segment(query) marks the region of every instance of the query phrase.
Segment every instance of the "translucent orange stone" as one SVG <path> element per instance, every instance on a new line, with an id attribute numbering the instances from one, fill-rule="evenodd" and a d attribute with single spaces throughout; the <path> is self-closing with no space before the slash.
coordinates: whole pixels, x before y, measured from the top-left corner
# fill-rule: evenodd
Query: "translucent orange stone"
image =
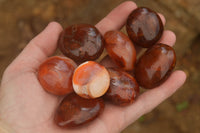
<path id="1" fill-rule="evenodd" d="M 96 98 L 101 96 L 105 94 L 109 87 L 110 81 L 110 77 L 108 72 L 105 67 L 93 61 L 87 61 L 78 66 L 74 72 L 73 79 L 73 88 L 76 93 L 80 96 L 84 98 L 88 98 L 88 99 L 92 98 Z"/>
<path id="2" fill-rule="evenodd" d="M 47 59 L 46 61 L 41 64 L 38 70 L 38 78 L 41 85 L 47 92 L 57 95 L 65 95 L 69 93 L 73 92 L 72 81 L 72 76 L 74 71 L 77 66 L 74 62 L 74 61 L 68 58 L 64 57 L 55 56 Z"/>
<path id="3" fill-rule="evenodd" d="M 105 46 L 108 53 L 112 60 L 121 68 L 125 70 L 133 70 L 136 60 L 136 51 L 134 46 L 131 40 L 123 33 L 119 31 L 109 31 L 104 34 L 105 41 Z"/>

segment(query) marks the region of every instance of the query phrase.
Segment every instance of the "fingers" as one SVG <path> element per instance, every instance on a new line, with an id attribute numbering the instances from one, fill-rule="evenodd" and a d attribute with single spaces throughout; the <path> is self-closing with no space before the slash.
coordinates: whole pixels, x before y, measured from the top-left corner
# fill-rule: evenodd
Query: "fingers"
<path id="1" fill-rule="evenodd" d="M 134 2 L 128 1 L 126 2 L 125 2 L 121 4 L 110 12 L 109 14 L 98 23 L 97 22 L 96 26 L 102 34 L 103 34 L 108 31 L 113 30 L 120 30 L 124 25 L 125 24 L 129 14 L 135 9 L 137 8 L 137 6 Z"/>
<path id="2" fill-rule="evenodd" d="M 160 13 L 158 13 L 159 16 L 162 21 L 163 25 L 167 24 L 166 23 L 166 20 L 164 16 Z"/>
<path id="3" fill-rule="evenodd" d="M 175 33 L 169 30 L 165 30 L 163 33 L 163 34 L 160 40 L 159 39 L 159 43 L 163 43 L 169 45 L 169 46 L 173 46 L 174 45 L 176 41 L 176 37 Z M 158 14 L 161 19 L 163 23 L 164 26 L 166 24 L 166 20 L 164 16 L 160 13 L 158 13 Z"/>
<path id="4" fill-rule="evenodd" d="M 29 42 L 29 43 L 15 60 L 14 60 L 12 64 L 8 67 L 9 71 L 16 72 L 17 72 L 29 69 L 37 69 L 38 67 L 41 63 L 44 60 L 49 56 L 53 54 L 57 47 L 57 43 L 59 36 L 60 32 L 62 31 L 62 27 L 58 23 L 54 22 L 51 22 L 42 32 Z"/>
<path id="5" fill-rule="evenodd" d="M 33 54 L 38 52 L 39 51 L 34 51 L 30 48 L 35 47 L 39 47 L 37 48 L 41 50 L 41 51 L 44 56 L 42 60 L 51 55 L 54 53 L 57 47 L 57 42 L 60 34 L 62 30 L 62 28 L 60 24 L 56 22 L 53 22 L 49 23 L 47 27 L 38 35 L 33 39 L 30 42 L 27 46 L 27 48 L 22 52 L 25 52 L 21 54 L 25 54 L 31 52 Z M 37 58 L 41 60 L 41 57 L 38 56 Z"/>
<path id="6" fill-rule="evenodd" d="M 124 127 L 128 125 L 137 119 L 144 114 L 149 112 L 152 110 L 162 102 L 172 95 L 176 90 L 182 86 L 186 79 L 186 76 L 184 72 L 182 71 L 176 71 L 172 73 L 168 80 L 161 85 L 153 89 L 149 90 L 145 92 L 141 95 L 138 98 L 135 103 L 128 107 L 124 109 L 125 121 L 126 121 Z"/>
<path id="7" fill-rule="evenodd" d="M 168 44 L 166 45 L 173 46 L 174 45 L 176 41 L 176 37 L 175 33 L 169 30 L 165 30 L 167 31 L 164 31 L 162 36 L 160 40 L 158 41 L 161 43 Z"/>

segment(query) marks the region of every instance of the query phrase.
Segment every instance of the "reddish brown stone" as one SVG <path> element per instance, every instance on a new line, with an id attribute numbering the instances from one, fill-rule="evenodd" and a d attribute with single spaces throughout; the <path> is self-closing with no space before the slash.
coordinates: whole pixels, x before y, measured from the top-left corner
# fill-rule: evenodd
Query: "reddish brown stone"
<path id="1" fill-rule="evenodd" d="M 76 127 L 84 124 L 89 122 L 93 120 L 103 112 L 104 106 L 104 102 L 102 98 L 92 99 L 85 99 L 80 97 L 74 93 L 71 93 L 65 97 L 59 106 L 57 110 L 55 115 L 55 119 L 54 119 L 57 125 L 61 127 Z"/>
<path id="2" fill-rule="evenodd" d="M 121 68 L 125 70 L 133 70 L 135 64 L 136 58 L 136 53 L 135 48 L 131 40 L 123 33 L 119 31 L 109 31 L 104 35 L 105 41 L 105 46 L 107 51 L 109 55 L 116 64 Z"/>
<path id="3" fill-rule="evenodd" d="M 168 78 L 175 66 L 176 61 L 176 57 L 175 52 L 172 47 L 169 46 L 164 44 L 156 44 L 145 52 L 140 58 L 136 65 L 135 70 L 135 76 L 137 81 L 139 85 L 145 88 L 150 89 L 160 85 L 161 84 Z"/>
<path id="4" fill-rule="evenodd" d="M 76 66 L 76 64 L 71 59 L 64 57 L 55 56 L 49 58 L 44 62 L 40 65 L 38 72 L 38 78 L 41 85 L 46 91 L 56 95 L 65 95 L 72 92 L 73 91 L 72 84 L 72 79 L 73 71 L 75 70 Z"/>
<path id="5" fill-rule="evenodd" d="M 148 48 L 155 44 L 161 37 L 163 32 L 163 24 L 160 18 L 157 14 L 157 13 L 152 10 L 148 8 L 142 7 L 135 9 L 129 16 L 127 20 L 126 29 L 129 36 L 133 43 L 139 45 L 139 46 Z"/>
<path id="6" fill-rule="evenodd" d="M 131 104 L 136 98 L 139 94 L 139 87 L 136 81 L 132 76 L 125 72 L 115 68 L 109 68 L 108 71 L 110 75 L 110 86 L 104 97 L 108 100 L 115 104 L 123 106 L 126 105 Z"/>
<path id="7" fill-rule="evenodd" d="M 68 57 L 73 59 L 73 60 L 78 62 L 82 62 L 90 60 L 94 60 L 98 58 L 102 53 L 104 48 L 104 40 L 97 28 L 92 25 L 86 24 L 77 24 L 70 26 L 64 30 L 61 34 L 58 42 L 61 52 Z"/>

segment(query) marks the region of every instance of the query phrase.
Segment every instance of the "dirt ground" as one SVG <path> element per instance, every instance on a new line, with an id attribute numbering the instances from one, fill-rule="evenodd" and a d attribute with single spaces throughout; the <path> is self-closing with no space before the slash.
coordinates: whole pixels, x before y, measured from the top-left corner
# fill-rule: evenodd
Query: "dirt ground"
<path id="1" fill-rule="evenodd" d="M 188 77 L 186 82 L 180 90 L 150 113 L 145 115 L 138 120 L 123 131 L 123 133 L 166 133 L 200 133 L 200 71 L 199 67 L 200 63 L 200 30 L 199 26 L 200 18 L 200 0 L 170 0 L 166 1 L 158 0 L 143 0 L 137 1 L 135 0 L 138 5 L 143 6 L 147 6 L 155 10 L 160 12 L 166 16 L 167 22 L 165 29 L 173 30 L 177 36 L 177 42 L 175 48 L 177 55 L 177 64 L 176 69 L 181 69 L 185 71 Z M 0 76 L 2 76 L 3 72 L 8 65 L 23 49 L 26 45 L 28 41 L 36 35 L 51 21 L 57 21 L 65 27 L 71 24 L 78 23 L 86 23 L 95 24 L 104 17 L 107 13 L 124 0 L 56 0 L 47 0 L 43 1 L 39 0 L 0 0 Z"/>

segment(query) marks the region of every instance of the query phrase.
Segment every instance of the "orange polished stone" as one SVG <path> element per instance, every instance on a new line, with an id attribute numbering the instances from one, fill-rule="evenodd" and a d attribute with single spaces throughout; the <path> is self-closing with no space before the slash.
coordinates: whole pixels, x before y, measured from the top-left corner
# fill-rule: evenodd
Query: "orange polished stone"
<path id="1" fill-rule="evenodd" d="M 136 60 L 136 51 L 134 46 L 131 40 L 123 33 L 119 31 L 109 31 L 104 34 L 105 41 L 105 46 L 108 53 L 112 60 L 121 68 L 125 70 L 133 70 Z"/>
<path id="2" fill-rule="evenodd" d="M 68 127 L 68 128 L 72 127 L 76 127 L 87 123 L 93 120 L 103 112 L 104 108 L 104 102 L 102 98 L 92 99 L 86 99 L 82 98 L 74 93 L 71 93 L 65 97 L 59 106 L 56 112 L 55 117 L 54 119 L 56 124 L 61 127 Z"/>
<path id="3" fill-rule="evenodd" d="M 137 81 L 139 85 L 147 89 L 150 89 L 158 86 L 161 84 L 168 78 L 175 66 L 176 61 L 176 57 L 175 52 L 173 48 L 167 45 L 163 44 L 157 44 L 147 50 L 140 58 L 136 65 L 135 70 L 135 76 Z"/>
<path id="4" fill-rule="evenodd" d="M 74 62 L 74 61 L 66 57 L 63 57 L 55 56 L 49 58 L 44 62 L 40 65 L 38 72 L 38 78 L 41 85 L 47 92 L 57 95 L 65 95 L 69 93 L 73 92 L 72 81 L 72 76 L 74 71 L 77 66 Z"/>
<path id="5" fill-rule="evenodd" d="M 99 97 L 105 94 L 109 87 L 109 83 L 110 77 L 108 72 L 105 67 L 93 61 L 87 61 L 78 66 L 74 72 L 73 77 L 73 88 L 76 93 L 80 96 L 84 98 L 89 98 L 87 99 L 95 98 Z"/>
<path id="6" fill-rule="evenodd" d="M 108 71 L 110 75 L 110 86 L 108 90 L 104 96 L 104 98 L 112 103 L 117 104 L 115 105 L 120 105 L 122 106 L 131 104 L 136 98 L 139 94 L 139 86 L 134 78 L 126 72 L 115 68 L 109 68 Z"/>

